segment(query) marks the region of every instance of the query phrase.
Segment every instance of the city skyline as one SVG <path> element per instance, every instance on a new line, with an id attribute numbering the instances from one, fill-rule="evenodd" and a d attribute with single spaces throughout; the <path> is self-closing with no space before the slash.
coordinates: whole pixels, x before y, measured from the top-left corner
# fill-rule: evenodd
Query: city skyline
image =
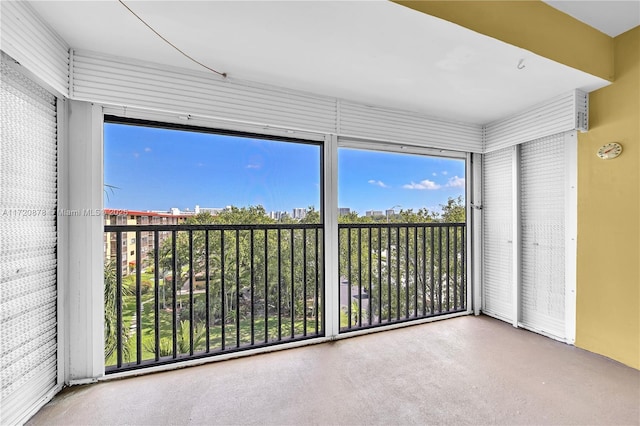
<path id="1" fill-rule="evenodd" d="M 284 142 L 188 131 L 106 123 L 104 127 L 104 203 L 106 208 L 146 211 L 168 211 L 172 208 L 193 210 L 197 204 L 203 208 L 245 207 L 262 205 L 267 213 L 286 211 L 292 215 L 295 209 L 320 208 L 321 146 L 317 144 Z M 338 159 L 338 205 L 362 216 L 368 211 L 404 210 L 426 208 L 431 211 L 439 211 L 449 198 L 464 197 L 465 179 L 465 161 L 458 159 L 339 148 Z"/>

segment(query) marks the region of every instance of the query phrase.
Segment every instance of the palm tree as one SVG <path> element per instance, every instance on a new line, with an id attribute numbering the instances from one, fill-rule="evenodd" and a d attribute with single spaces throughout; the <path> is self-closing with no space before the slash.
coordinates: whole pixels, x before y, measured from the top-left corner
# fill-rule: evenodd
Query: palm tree
<path id="1" fill-rule="evenodd" d="M 117 275 L 116 264 L 114 260 L 110 260 L 104 266 L 104 302 L 105 306 L 104 315 L 104 322 L 105 326 L 104 330 L 105 348 L 105 361 L 109 359 L 117 349 Z M 128 339 L 128 335 L 125 331 L 124 324 L 120 331 L 122 338 L 122 349 L 124 358 L 128 360 L 129 354 Z M 129 292 L 127 288 L 123 286 L 122 291 L 122 296 Z"/>
<path id="2" fill-rule="evenodd" d="M 180 322 L 180 327 L 177 334 L 177 348 L 178 354 L 188 354 L 190 350 L 190 328 L 189 321 L 184 320 Z M 194 324 L 193 345 L 194 351 L 196 351 L 204 346 L 206 335 L 206 328 L 201 324 Z M 159 353 L 159 357 L 169 356 L 173 354 L 173 343 L 171 338 L 165 337 L 160 338 Z M 155 343 L 149 340 L 144 342 L 144 346 L 147 351 L 154 354 L 156 353 Z"/>

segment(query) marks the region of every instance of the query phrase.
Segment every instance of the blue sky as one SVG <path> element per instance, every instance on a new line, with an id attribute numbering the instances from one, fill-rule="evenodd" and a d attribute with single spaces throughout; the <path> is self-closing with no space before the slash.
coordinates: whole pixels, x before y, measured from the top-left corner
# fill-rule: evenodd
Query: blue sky
<path id="1" fill-rule="evenodd" d="M 464 196 L 465 162 L 461 160 L 415 155 L 345 149 L 339 149 L 339 183 L 338 194 L 340 207 L 348 207 L 362 215 L 367 210 L 386 210 L 398 205 L 394 210 L 427 208 L 432 211 L 439 210 L 440 204 L 445 204 L 449 197 Z"/>
<path id="2" fill-rule="evenodd" d="M 173 207 L 193 210 L 196 204 L 202 207 L 213 207 L 263 205 L 267 211 L 290 211 L 294 208 L 311 206 L 320 207 L 320 145 L 279 142 L 209 134 L 107 123 L 104 127 L 104 140 L 105 184 L 118 188 L 105 190 L 105 207 L 110 208 L 138 210 L 167 210 Z M 339 207 L 349 207 L 363 215 L 366 210 L 384 210 L 400 204 L 404 209 L 426 207 L 433 211 L 448 198 L 464 194 L 464 161 L 411 155 L 340 149 L 339 154 Z"/>

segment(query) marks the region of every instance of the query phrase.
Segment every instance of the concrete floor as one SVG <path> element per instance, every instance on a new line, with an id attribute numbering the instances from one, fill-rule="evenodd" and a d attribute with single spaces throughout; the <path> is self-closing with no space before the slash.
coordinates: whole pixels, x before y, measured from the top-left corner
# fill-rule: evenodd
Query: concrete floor
<path id="1" fill-rule="evenodd" d="M 278 424 L 385 424 L 596 424 L 617 425 L 640 424 L 640 372 L 603 357 L 569 346 L 490 318 L 482 317 L 463 317 L 316 345 L 166 372 L 66 389 L 57 396 L 30 420 L 29 425 L 59 425 Z"/>

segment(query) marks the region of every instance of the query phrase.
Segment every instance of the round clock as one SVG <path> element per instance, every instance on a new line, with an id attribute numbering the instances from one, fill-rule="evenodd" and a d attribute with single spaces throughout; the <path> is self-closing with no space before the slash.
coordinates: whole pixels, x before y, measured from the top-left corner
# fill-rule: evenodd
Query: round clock
<path id="1" fill-rule="evenodd" d="M 622 152 L 622 146 L 618 143 L 613 142 L 606 144 L 599 148 L 597 152 L 597 156 L 602 159 L 612 159 L 618 157 Z"/>

